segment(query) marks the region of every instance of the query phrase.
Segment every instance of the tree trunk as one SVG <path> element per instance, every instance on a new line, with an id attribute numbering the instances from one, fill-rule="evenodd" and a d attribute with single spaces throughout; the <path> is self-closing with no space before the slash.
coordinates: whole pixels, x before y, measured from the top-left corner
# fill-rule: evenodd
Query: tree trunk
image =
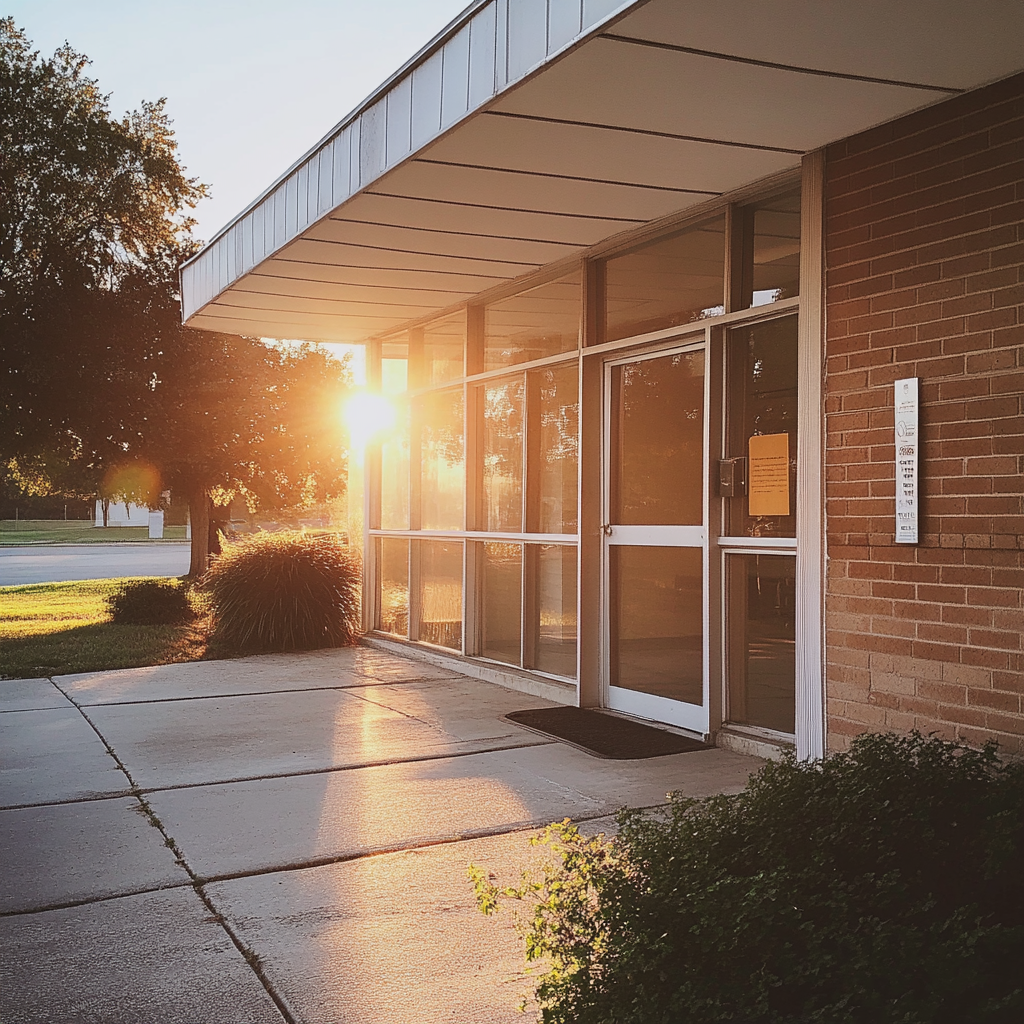
<path id="1" fill-rule="evenodd" d="M 189 492 L 189 513 L 191 525 L 191 554 L 188 578 L 194 580 L 205 574 L 209 564 L 209 552 L 210 498 L 205 488 L 198 486 Z"/>

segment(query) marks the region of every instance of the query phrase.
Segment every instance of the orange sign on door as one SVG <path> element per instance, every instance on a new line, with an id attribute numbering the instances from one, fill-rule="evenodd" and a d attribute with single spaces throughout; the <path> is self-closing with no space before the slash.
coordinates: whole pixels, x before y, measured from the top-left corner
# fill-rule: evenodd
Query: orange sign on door
<path id="1" fill-rule="evenodd" d="M 750 436 L 748 445 L 749 467 L 748 512 L 750 516 L 788 516 L 790 512 L 789 463 L 789 433 Z"/>

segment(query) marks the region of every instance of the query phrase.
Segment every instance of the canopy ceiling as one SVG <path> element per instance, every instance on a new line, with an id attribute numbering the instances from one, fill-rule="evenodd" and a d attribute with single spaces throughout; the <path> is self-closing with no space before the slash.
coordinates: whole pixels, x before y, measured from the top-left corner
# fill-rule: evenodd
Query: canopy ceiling
<path id="1" fill-rule="evenodd" d="M 696 204 L 798 164 L 801 154 L 918 108 L 1024 69 L 1024 5 L 1017 0 L 976 0 L 971 4 L 915 0 L 774 0 L 655 0 L 618 4 L 613 0 L 489 0 L 476 3 L 220 233 L 182 271 L 183 316 L 192 327 L 268 337 L 359 343 L 589 247 L 619 232 Z"/>

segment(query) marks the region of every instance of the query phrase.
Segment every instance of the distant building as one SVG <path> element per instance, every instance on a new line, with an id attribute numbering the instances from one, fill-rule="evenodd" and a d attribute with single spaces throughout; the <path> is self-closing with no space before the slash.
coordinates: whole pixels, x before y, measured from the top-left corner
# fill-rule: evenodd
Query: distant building
<path id="1" fill-rule="evenodd" d="M 101 527 L 148 526 L 150 514 L 148 507 L 126 502 L 109 501 L 107 511 L 106 522 L 104 522 L 103 499 L 96 498 L 95 507 L 94 527 Z"/>
<path id="2" fill-rule="evenodd" d="M 1024 3 L 789 3 L 580 0 L 478 1 L 182 267 L 184 319 L 195 328 L 366 345 L 370 381 L 400 404 L 400 427 L 366 455 L 365 622 L 380 635 L 460 657 L 467 671 L 557 699 L 670 723 L 744 750 L 794 742 L 801 756 L 817 756 L 866 729 L 924 730 L 1024 752 L 1022 575 L 1024 396 Z"/>

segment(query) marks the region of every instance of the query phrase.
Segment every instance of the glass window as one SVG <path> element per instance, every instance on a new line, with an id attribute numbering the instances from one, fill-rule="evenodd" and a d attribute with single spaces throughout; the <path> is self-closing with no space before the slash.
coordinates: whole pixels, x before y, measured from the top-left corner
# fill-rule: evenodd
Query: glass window
<path id="1" fill-rule="evenodd" d="M 753 212 L 753 260 L 752 297 L 748 305 L 757 306 L 799 295 L 800 243 L 800 193 L 797 191 L 756 206 Z"/>
<path id="2" fill-rule="evenodd" d="M 408 401 L 393 399 L 395 407 L 395 428 L 383 438 L 381 446 L 381 529 L 405 530 L 410 526 L 410 431 Z"/>
<path id="3" fill-rule="evenodd" d="M 699 350 L 634 361 L 612 367 L 612 435 L 617 450 L 613 451 L 613 522 L 624 525 L 700 525 L 703 521 L 704 438 L 704 352 Z"/>
<path id="4" fill-rule="evenodd" d="M 536 650 L 533 655 L 531 666 L 541 671 L 569 678 L 576 678 L 577 650 L 577 603 L 576 548 L 564 545 L 530 545 L 536 552 L 537 621 L 536 630 Z"/>
<path id="5" fill-rule="evenodd" d="M 578 366 L 573 363 L 532 371 L 539 396 L 536 493 L 539 504 L 535 521 L 529 523 L 528 529 L 546 533 L 576 533 L 578 518 L 578 494 L 577 490 L 579 429 L 578 420 Z"/>
<path id="6" fill-rule="evenodd" d="M 381 392 L 388 395 L 395 395 L 404 393 L 408 388 L 408 360 L 404 358 L 381 358 Z"/>
<path id="7" fill-rule="evenodd" d="M 424 387 L 464 377 L 464 357 L 466 333 L 466 311 L 460 311 L 429 324 L 423 329 L 422 346 L 422 374 L 417 386 Z"/>
<path id="8" fill-rule="evenodd" d="M 727 500 L 730 535 L 795 537 L 795 516 L 797 428 L 797 363 L 798 321 L 796 315 L 769 320 L 728 332 L 728 453 L 731 458 L 745 459 L 745 489 Z"/>
<path id="9" fill-rule="evenodd" d="M 703 553 L 701 548 L 612 546 L 610 550 L 612 594 L 611 665 L 613 685 L 697 705 L 703 704 Z"/>
<path id="10" fill-rule="evenodd" d="M 582 303 L 581 271 L 577 270 L 567 276 L 488 305 L 484 312 L 483 369 L 488 370 L 543 358 L 578 348 Z"/>
<path id="11" fill-rule="evenodd" d="M 737 723 L 763 727 L 791 734 L 795 732 L 795 558 L 790 555 L 729 555 L 727 587 L 729 615 L 728 642 L 729 720 Z"/>
<path id="12" fill-rule="evenodd" d="M 462 530 L 463 522 L 465 475 L 464 452 L 464 409 L 463 392 L 461 388 L 426 393 L 416 399 L 414 408 L 419 441 L 419 469 L 420 513 L 419 528 L 429 530 Z"/>
<path id="13" fill-rule="evenodd" d="M 707 223 L 625 254 L 611 258 L 605 263 L 605 340 L 611 341 L 681 325 L 723 313 L 724 306 L 725 256 L 725 218 L 720 217 Z"/>
<path id="14" fill-rule="evenodd" d="M 378 629 L 402 636 L 408 636 L 409 614 L 409 541 L 402 538 L 378 538 L 378 556 L 380 587 Z"/>
<path id="15" fill-rule="evenodd" d="M 459 541 L 417 541 L 412 544 L 419 585 L 418 624 L 416 639 L 455 650 L 462 650 L 462 608 L 463 544 Z"/>
<path id="16" fill-rule="evenodd" d="M 523 529 L 523 443 L 525 390 L 524 378 L 521 374 L 513 378 L 481 386 L 478 393 L 482 401 L 483 436 L 480 448 L 482 461 L 480 480 L 480 528 L 487 531 L 520 533 Z"/>
<path id="17" fill-rule="evenodd" d="M 484 543 L 483 548 L 483 572 L 481 630 L 481 654 L 485 657 L 514 665 L 521 665 L 522 609 L 522 545 L 511 543 Z"/>

